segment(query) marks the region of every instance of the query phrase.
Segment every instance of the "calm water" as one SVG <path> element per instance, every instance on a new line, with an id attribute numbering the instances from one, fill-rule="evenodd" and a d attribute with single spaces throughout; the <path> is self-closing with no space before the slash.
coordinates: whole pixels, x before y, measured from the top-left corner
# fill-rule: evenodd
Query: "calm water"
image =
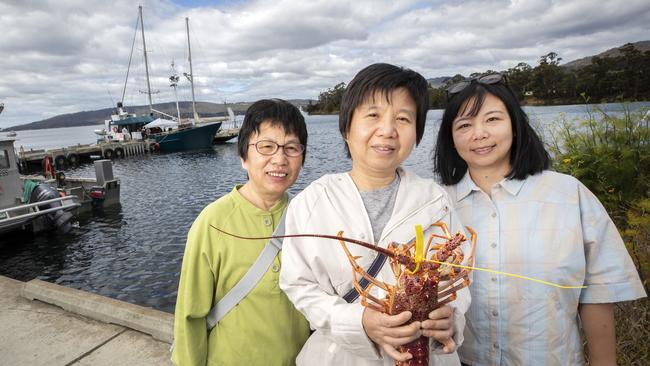
<path id="1" fill-rule="evenodd" d="M 231 190 L 234 184 L 245 182 L 246 176 L 240 165 L 235 143 L 230 142 L 224 145 L 216 146 L 213 150 L 148 156 L 114 161 L 114 175 L 121 179 L 121 206 L 79 218 L 79 225 L 66 235 L 49 234 L 36 236 L 20 235 L 0 237 L 0 274 L 24 281 L 36 278 L 59 284 L 166 311 L 173 312 L 186 234 L 192 222 L 203 207 Z M 309 137 L 306 162 L 300 177 L 290 192 L 296 194 L 312 181 L 327 173 L 343 171 L 350 169 L 350 162 L 345 156 L 336 116 L 311 116 L 307 118 Z M 18 132 L 16 147 L 35 148 L 48 148 L 95 142 L 93 130 L 101 126 L 80 127 Z M 431 151 L 442 111 L 429 111 L 424 138 L 404 165 L 423 176 L 432 177 Z M 587 115 L 585 106 L 560 106 L 556 107 L 531 107 L 526 109 L 535 125 L 547 126 L 563 112 L 569 120 Z M 94 170 L 91 164 L 66 171 L 67 176 L 94 176 Z M 610 112 L 621 111 L 622 105 L 605 105 L 605 109 Z M 634 103 L 629 108 L 650 107 L 650 103 Z"/>

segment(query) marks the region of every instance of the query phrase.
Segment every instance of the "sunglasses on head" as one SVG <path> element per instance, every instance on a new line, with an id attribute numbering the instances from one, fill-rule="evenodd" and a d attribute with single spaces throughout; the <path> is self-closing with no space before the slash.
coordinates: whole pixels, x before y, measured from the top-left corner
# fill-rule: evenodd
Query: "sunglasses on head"
<path id="1" fill-rule="evenodd" d="M 487 73 L 474 78 L 464 80 L 453 84 L 448 87 L 447 90 L 448 98 L 462 91 L 474 82 L 482 84 L 491 85 L 496 84 L 503 81 L 505 84 L 506 80 L 505 76 L 499 73 Z"/>

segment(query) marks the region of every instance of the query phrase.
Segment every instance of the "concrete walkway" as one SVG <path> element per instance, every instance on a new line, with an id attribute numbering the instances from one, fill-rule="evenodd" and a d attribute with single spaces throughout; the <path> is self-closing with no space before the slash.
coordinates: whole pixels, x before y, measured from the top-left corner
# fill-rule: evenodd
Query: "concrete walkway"
<path id="1" fill-rule="evenodd" d="M 0 275 L 0 364 L 4 366 L 43 365 L 53 366 L 82 365 L 105 366 L 112 365 L 171 365 L 169 349 L 172 337 L 173 315 L 155 310 L 37 280 L 24 283 Z"/>

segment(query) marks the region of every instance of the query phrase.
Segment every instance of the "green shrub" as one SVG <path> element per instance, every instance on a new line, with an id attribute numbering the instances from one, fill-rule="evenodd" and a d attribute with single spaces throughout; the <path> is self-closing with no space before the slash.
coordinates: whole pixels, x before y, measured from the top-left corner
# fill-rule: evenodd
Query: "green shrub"
<path id="1" fill-rule="evenodd" d="M 553 143 L 550 149 L 554 157 L 554 170 L 574 176 L 586 185 L 601 201 L 620 229 L 624 229 L 627 225 L 626 213 L 634 202 L 646 197 L 650 186 L 650 134 L 649 121 L 643 119 L 643 112 L 631 113 L 627 109 L 621 117 L 611 116 L 600 110 L 595 111 L 601 116 L 597 120 L 591 111 L 587 120 L 569 122 L 562 118 L 553 134 Z"/>

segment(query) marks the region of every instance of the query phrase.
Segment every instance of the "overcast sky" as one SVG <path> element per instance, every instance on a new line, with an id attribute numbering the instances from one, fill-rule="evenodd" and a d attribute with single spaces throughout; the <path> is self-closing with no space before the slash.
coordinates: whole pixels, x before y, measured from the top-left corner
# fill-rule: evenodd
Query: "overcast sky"
<path id="1" fill-rule="evenodd" d="M 190 33 L 197 100 L 217 102 L 253 101 L 263 97 L 298 98 L 317 98 L 320 92 L 341 82 L 347 82 L 362 68 L 374 62 L 387 62 L 412 68 L 428 78 L 488 70 L 505 70 L 523 61 L 535 66 L 542 55 L 554 50 L 566 62 L 631 42 L 650 39 L 650 4 L 649 0 L 607 1 L 568 0 L 456 1 L 361 0 L 291 1 L 196 1 L 142 0 L 145 30 L 155 102 L 174 101 L 173 89 L 169 87 L 170 63 L 174 60 L 178 74 L 189 71 L 184 17 L 190 18 Z M 61 0 L 43 1 L 0 0 L 0 101 L 6 104 L 0 118 L 0 127 L 26 123 L 66 113 L 110 107 L 121 98 L 137 17 L 137 3 L 130 0 Z M 137 34 L 125 105 L 146 105 L 143 57 L 141 35 Z M 181 79 L 178 90 L 180 100 L 191 100 L 187 81 Z"/>

